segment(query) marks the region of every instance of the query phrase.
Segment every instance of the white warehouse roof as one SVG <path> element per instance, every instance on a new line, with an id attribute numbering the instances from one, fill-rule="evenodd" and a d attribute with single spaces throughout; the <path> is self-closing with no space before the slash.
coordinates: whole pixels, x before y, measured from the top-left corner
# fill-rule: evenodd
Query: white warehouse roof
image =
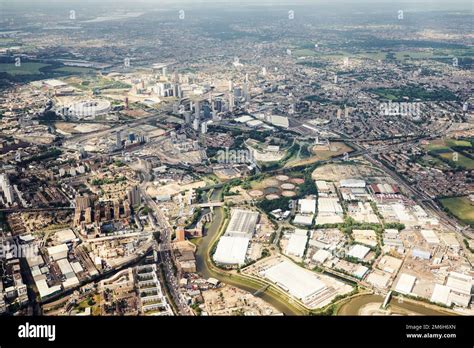
<path id="1" fill-rule="evenodd" d="M 403 294 L 410 294 L 414 286 L 416 281 L 416 277 L 408 274 L 402 273 L 395 288 L 396 291 Z"/>
<path id="2" fill-rule="evenodd" d="M 276 284 L 286 291 L 287 291 L 293 296 L 305 302 L 309 301 L 315 295 L 326 289 L 326 285 L 318 279 L 316 275 L 312 272 L 304 269 L 289 261 L 286 260 L 262 272 L 263 276 Z"/>
<path id="3" fill-rule="evenodd" d="M 299 202 L 300 208 L 300 212 L 304 214 L 314 214 L 316 211 L 316 200 L 312 199 L 300 199 Z"/>
<path id="4" fill-rule="evenodd" d="M 324 263 L 331 255 L 331 253 L 323 249 L 320 249 L 313 255 L 312 260 L 318 263 Z"/>
<path id="5" fill-rule="evenodd" d="M 356 188 L 358 187 L 363 188 L 367 185 L 366 184 L 364 180 L 354 179 L 345 179 L 340 181 L 340 185 L 341 187 Z"/>
<path id="6" fill-rule="evenodd" d="M 48 254 L 55 260 L 56 260 L 67 257 L 68 249 L 68 248 L 66 244 L 60 244 L 55 246 L 47 248 Z"/>
<path id="7" fill-rule="evenodd" d="M 250 239 L 246 237 L 238 237 L 222 236 L 219 241 L 215 252 L 213 258 L 216 262 L 224 264 L 235 265 L 241 265 L 245 264 L 245 260 L 248 247 Z"/>
<path id="8" fill-rule="evenodd" d="M 342 214 L 343 212 L 342 206 L 339 203 L 339 202 L 338 198 L 321 198 L 321 196 L 318 200 L 318 212 L 321 213 L 331 213 Z"/>
<path id="9" fill-rule="evenodd" d="M 297 214 L 294 219 L 293 222 L 293 223 L 301 225 L 305 225 L 309 226 L 311 225 L 313 220 L 313 216 L 311 214 L 310 216 L 306 215 Z"/>
<path id="10" fill-rule="evenodd" d="M 370 249 L 371 248 L 358 244 L 354 244 L 350 249 L 347 255 L 363 260 L 368 253 L 369 253 Z"/>
<path id="11" fill-rule="evenodd" d="M 433 230 L 421 230 L 421 233 L 425 240 L 430 244 L 439 244 L 440 242 L 439 238 Z"/>
<path id="12" fill-rule="evenodd" d="M 430 301 L 436 303 L 440 303 L 450 307 L 451 304 L 450 295 L 451 289 L 447 286 L 439 284 L 435 284 L 435 285 Z"/>
<path id="13" fill-rule="evenodd" d="M 231 213 L 231 218 L 228 226 L 225 233 L 226 236 L 232 236 L 251 237 L 255 229 L 258 219 L 260 213 L 252 211 L 239 209 L 233 209 Z"/>
<path id="14" fill-rule="evenodd" d="M 289 241 L 286 248 L 286 254 L 291 255 L 293 255 L 299 257 L 303 257 L 304 252 L 307 244 L 308 236 L 306 235 L 300 235 L 295 233 L 290 236 Z"/>

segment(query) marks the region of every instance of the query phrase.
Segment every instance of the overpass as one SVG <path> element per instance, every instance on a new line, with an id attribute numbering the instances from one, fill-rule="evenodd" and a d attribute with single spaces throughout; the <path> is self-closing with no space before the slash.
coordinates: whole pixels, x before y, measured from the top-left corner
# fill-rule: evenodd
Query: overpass
<path id="1" fill-rule="evenodd" d="M 220 207 L 226 203 L 222 202 L 209 202 L 207 203 L 201 203 L 196 205 L 200 207 L 203 208 Z"/>

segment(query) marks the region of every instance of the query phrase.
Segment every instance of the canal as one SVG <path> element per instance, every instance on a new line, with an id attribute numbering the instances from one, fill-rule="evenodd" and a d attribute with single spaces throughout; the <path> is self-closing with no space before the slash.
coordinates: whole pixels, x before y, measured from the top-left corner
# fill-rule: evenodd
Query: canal
<path id="1" fill-rule="evenodd" d="M 198 273 L 205 278 L 213 277 L 224 283 L 237 287 L 245 291 L 253 293 L 260 289 L 258 286 L 253 286 L 247 283 L 243 283 L 234 278 L 234 279 L 224 276 L 219 273 L 212 270 L 208 260 L 208 256 L 212 247 L 213 242 L 220 228 L 224 221 L 225 215 L 223 207 L 215 207 L 213 220 L 207 229 L 206 234 L 199 244 L 196 254 L 196 264 Z M 261 294 L 258 296 L 286 315 L 293 315 L 300 314 L 286 303 L 278 298 L 273 296 L 268 291 Z M 221 187 L 212 192 L 210 201 L 219 201 L 222 189 Z"/>

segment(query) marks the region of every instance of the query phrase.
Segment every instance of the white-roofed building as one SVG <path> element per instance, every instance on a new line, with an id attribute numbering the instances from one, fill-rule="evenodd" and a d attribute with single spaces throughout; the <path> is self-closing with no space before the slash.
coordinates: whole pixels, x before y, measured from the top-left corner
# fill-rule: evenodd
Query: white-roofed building
<path id="1" fill-rule="evenodd" d="M 447 279 L 446 285 L 451 289 L 451 293 L 450 298 L 452 302 L 459 306 L 467 307 L 470 303 L 472 294 L 473 278 L 470 276 L 456 272 L 450 272 Z"/>
<path id="2" fill-rule="evenodd" d="M 244 265 L 249 244 L 250 239 L 246 237 L 240 237 L 222 236 L 219 241 L 215 252 L 213 256 L 214 261 L 221 264 L 232 265 Z"/>
<path id="3" fill-rule="evenodd" d="M 369 270 L 368 267 L 361 265 L 360 264 L 354 272 L 353 271 L 353 276 L 358 277 L 356 278 L 362 279 L 368 271 Z"/>
<path id="4" fill-rule="evenodd" d="M 55 233 L 55 235 L 60 243 L 67 243 L 72 241 L 76 239 L 77 238 L 73 231 L 70 229 L 63 229 L 65 230 L 61 230 Z"/>
<path id="5" fill-rule="evenodd" d="M 255 119 L 250 116 L 246 115 L 239 117 L 234 119 L 235 121 L 241 123 L 245 123 L 253 120 Z"/>
<path id="6" fill-rule="evenodd" d="M 315 224 L 317 225 L 334 224 L 343 223 L 343 219 L 342 216 L 339 215 L 329 214 L 328 215 L 318 214 L 316 220 Z"/>
<path id="7" fill-rule="evenodd" d="M 247 126 L 252 127 L 257 127 L 262 125 L 263 123 L 262 121 L 258 120 L 252 120 L 247 122 L 246 121 Z"/>
<path id="8" fill-rule="evenodd" d="M 62 87 L 68 86 L 66 85 L 68 84 L 60 80 L 54 79 L 43 80 L 43 84 L 48 86 L 49 87 L 57 88 Z"/>
<path id="9" fill-rule="evenodd" d="M 318 213 L 327 213 L 342 214 L 343 212 L 342 206 L 339 203 L 339 202 L 338 198 L 332 198 L 320 197 L 318 200 Z"/>
<path id="10" fill-rule="evenodd" d="M 303 257 L 305 251 L 308 238 L 308 236 L 306 235 L 302 235 L 294 233 L 290 236 L 290 237 L 285 251 L 287 255 L 291 255 L 299 257 Z"/>
<path id="11" fill-rule="evenodd" d="M 416 281 L 416 277 L 405 273 L 402 273 L 399 279 L 395 288 L 395 290 L 399 293 L 407 295 L 410 294 L 414 286 Z"/>
<path id="12" fill-rule="evenodd" d="M 331 191 L 331 188 L 327 181 L 320 180 L 316 180 L 316 184 L 318 191 L 318 193 L 326 193 Z"/>
<path id="13" fill-rule="evenodd" d="M 80 263 L 76 261 L 71 263 L 70 263 L 73 270 L 75 274 L 77 274 L 83 272 L 83 269 Z"/>
<path id="14" fill-rule="evenodd" d="M 447 306 L 451 306 L 451 301 L 450 297 L 451 289 L 447 286 L 439 284 L 435 284 L 435 285 L 430 301 L 435 303 L 439 303 L 443 304 Z"/>
<path id="15" fill-rule="evenodd" d="M 302 214 L 315 214 L 316 210 L 316 200 L 312 199 L 301 199 L 298 201 L 299 207 L 299 209 Z"/>
<path id="16" fill-rule="evenodd" d="M 226 236 L 241 237 L 246 237 L 250 239 L 255 231 L 259 216 L 258 212 L 240 209 L 233 209 L 231 213 L 231 218 L 228 226 L 225 233 Z"/>
<path id="17" fill-rule="evenodd" d="M 261 272 L 263 276 L 271 281 L 295 297 L 306 303 L 310 302 L 322 292 L 326 289 L 326 285 L 321 281 L 317 277 L 314 273 L 298 266 L 291 262 L 286 260 L 283 261 Z"/>
<path id="18" fill-rule="evenodd" d="M 37 280 L 35 280 L 35 283 L 41 298 L 44 299 L 56 293 L 61 291 L 61 287 L 60 285 L 56 285 L 51 287 L 49 287 L 46 280 L 44 276 L 42 276 L 44 277 Z"/>
<path id="19" fill-rule="evenodd" d="M 323 263 L 328 259 L 331 257 L 331 253 L 329 251 L 322 249 L 320 249 L 316 252 L 315 252 L 312 258 L 312 259 L 314 262 L 322 264 Z"/>
<path id="20" fill-rule="evenodd" d="M 343 188 L 365 188 L 366 184 L 364 180 L 356 179 L 345 179 L 340 181 L 340 187 Z"/>
<path id="21" fill-rule="evenodd" d="M 67 259 L 62 259 L 57 261 L 58 266 L 61 272 L 66 278 L 70 278 L 75 276 L 75 274 L 72 268 L 72 267 Z"/>
<path id="22" fill-rule="evenodd" d="M 354 244 L 349 250 L 348 255 L 355 258 L 362 260 L 365 258 L 370 251 L 370 248 L 359 244 Z"/>
<path id="23" fill-rule="evenodd" d="M 288 128 L 289 127 L 289 123 L 288 118 L 284 116 L 274 115 L 270 115 L 268 119 L 269 122 L 274 125 L 280 127 L 284 128 Z"/>
<path id="24" fill-rule="evenodd" d="M 421 230 L 420 232 L 425 240 L 430 244 L 439 244 L 440 242 L 439 238 L 433 230 L 429 230 L 425 229 L 426 230 Z"/>
<path id="25" fill-rule="evenodd" d="M 312 215 L 307 215 L 297 214 L 294 219 L 293 222 L 295 224 L 303 225 L 307 226 L 311 226 L 312 225 L 313 217 Z"/>
<path id="26" fill-rule="evenodd" d="M 56 261 L 67 257 L 68 253 L 68 246 L 65 244 L 60 244 L 55 246 L 47 248 L 48 253 L 51 258 Z"/>

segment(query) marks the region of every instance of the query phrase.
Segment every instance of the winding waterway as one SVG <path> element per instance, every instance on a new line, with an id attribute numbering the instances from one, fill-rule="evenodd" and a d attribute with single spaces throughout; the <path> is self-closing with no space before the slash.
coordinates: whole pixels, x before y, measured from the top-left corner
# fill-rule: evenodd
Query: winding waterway
<path id="1" fill-rule="evenodd" d="M 220 208 L 214 208 L 214 217 L 212 222 L 206 232 L 206 234 L 202 239 L 196 253 L 196 263 L 198 272 L 205 278 L 213 277 L 224 283 L 237 287 L 245 291 L 253 293 L 259 289 L 259 287 L 254 287 L 247 284 L 243 284 L 235 279 L 232 279 L 225 277 L 211 269 L 206 261 L 213 243 L 215 237 L 218 232 L 220 227 L 224 221 L 225 216 L 223 208 L 219 207 Z M 279 299 L 274 297 L 267 292 L 263 292 L 258 296 L 273 306 L 279 311 L 287 315 L 292 315 L 299 314 L 287 304 L 286 304 Z M 221 188 L 213 190 L 211 197 L 211 201 L 216 201 L 219 199 L 222 189 Z"/>
<path id="2" fill-rule="evenodd" d="M 253 286 L 247 283 L 242 283 L 236 279 L 229 278 L 211 269 L 212 266 L 206 261 L 216 236 L 220 228 L 224 221 L 225 215 L 222 207 L 214 208 L 214 217 L 198 247 L 196 254 L 196 263 L 198 272 L 205 278 L 213 277 L 224 283 L 237 287 L 248 292 L 253 293 L 260 289 L 258 286 Z M 395 298 L 390 301 L 390 308 L 393 313 L 405 315 L 447 315 L 449 313 L 426 306 L 421 303 L 419 304 L 406 301 L 400 304 Z M 384 300 L 383 296 L 375 295 L 364 295 L 355 297 L 342 305 L 336 315 L 359 315 L 360 310 L 365 306 L 373 303 L 382 304 Z M 296 315 L 301 314 L 279 298 L 267 291 L 260 294 L 259 296 L 278 310 L 286 315 Z M 219 201 L 222 189 L 221 187 L 213 191 L 209 201 Z"/>
<path id="3" fill-rule="evenodd" d="M 396 298 L 392 298 L 389 305 L 390 306 L 390 310 L 393 314 L 404 315 L 427 315 L 434 316 L 447 315 L 451 314 L 441 310 L 437 310 L 431 307 L 424 306 L 422 303 L 414 303 L 406 301 L 400 303 Z M 337 314 L 338 315 L 360 315 L 360 310 L 365 306 L 372 304 L 382 305 L 384 300 L 383 296 L 370 294 L 368 295 L 357 296 L 341 306 Z"/>

